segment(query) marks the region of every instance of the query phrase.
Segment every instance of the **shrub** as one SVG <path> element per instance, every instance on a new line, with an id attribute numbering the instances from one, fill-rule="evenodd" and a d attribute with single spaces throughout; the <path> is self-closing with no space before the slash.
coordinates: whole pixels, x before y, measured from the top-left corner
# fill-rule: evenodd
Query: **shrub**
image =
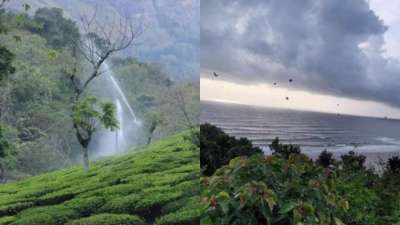
<path id="1" fill-rule="evenodd" d="M 31 202 L 21 202 L 19 203 L 15 203 L 3 206 L 0 207 L 0 216 L 7 216 L 14 215 L 23 210 L 31 207 L 34 204 Z"/>
<path id="2" fill-rule="evenodd" d="M 278 137 L 274 139 L 274 140 L 270 146 L 271 149 L 273 153 L 273 155 L 276 155 L 285 159 L 288 159 L 291 154 L 300 154 L 301 152 L 301 150 L 299 146 L 295 145 L 287 145 L 281 144 Z"/>
<path id="3" fill-rule="evenodd" d="M 144 217 L 151 217 L 152 213 L 161 210 L 162 206 L 181 197 L 183 193 L 178 191 L 179 192 L 174 192 L 174 190 L 164 191 L 155 190 L 153 191 L 138 194 L 134 194 L 127 196 L 115 198 L 105 204 L 101 209 L 102 212 L 125 213 L 132 213 L 140 215 Z"/>
<path id="4" fill-rule="evenodd" d="M 399 174 L 400 172 L 400 158 L 397 156 L 395 156 L 388 159 L 387 167 L 387 170 L 392 173 Z"/>
<path id="5" fill-rule="evenodd" d="M 15 221 L 16 218 L 13 216 L 8 216 L 4 217 L 1 217 L 0 220 L 0 225 L 8 225 L 12 223 L 14 221 Z"/>
<path id="6" fill-rule="evenodd" d="M 66 207 L 62 206 L 48 206 L 46 207 L 39 207 L 26 210 L 17 215 L 17 220 L 11 224 L 14 225 L 64 225 L 68 221 L 75 218 L 79 217 L 79 214 L 75 211 Z"/>
<path id="7" fill-rule="evenodd" d="M 106 200 L 102 197 L 91 197 L 87 198 L 77 198 L 72 200 L 65 203 L 65 206 L 74 210 L 80 213 L 80 215 L 84 216 L 88 216 L 96 212 L 104 205 Z"/>
<path id="8" fill-rule="evenodd" d="M 74 193 L 67 192 L 61 191 L 62 192 L 57 192 L 48 194 L 38 198 L 35 200 L 35 204 L 40 205 L 51 205 L 58 204 L 71 199 L 74 197 Z"/>
<path id="9" fill-rule="evenodd" d="M 143 220 L 137 216 L 122 214 L 110 214 L 106 213 L 108 214 L 100 214 L 89 217 L 76 220 L 67 223 L 67 225 L 143 225 L 145 224 Z"/>
<path id="10" fill-rule="evenodd" d="M 335 164 L 335 160 L 332 153 L 326 150 L 322 151 L 320 155 L 319 155 L 317 160 L 316 161 L 317 164 L 325 168 L 327 168 L 333 166 Z"/>
<path id="11" fill-rule="evenodd" d="M 354 170 L 358 170 L 366 168 L 364 166 L 364 165 L 366 158 L 364 155 L 358 154 L 356 152 L 352 151 L 348 152 L 350 153 L 341 156 L 342 162 L 345 169 Z"/>
<path id="12" fill-rule="evenodd" d="M 256 153 L 262 153 L 261 149 L 252 146 L 251 142 L 247 138 L 242 138 L 238 140 L 233 137 L 231 137 L 225 133 L 219 128 L 210 124 L 202 124 L 200 128 L 200 161 L 202 174 L 208 176 L 212 175 L 217 169 L 224 165 L 228 164 L 230 160 L 236 157 L 241 156 L 249 156 Z"/>
<path id="13" fill-rule="evenodd" d="M 340 212 L 348 210 L 348 202 L 335 192 L 335 174 L 325 175 L 320 167 L 315 167 L 309 158 L 301 154 L 291 154 L 288 160 L 275 156 L 266 157 L 259 155 L 235 158 L 227 165 L 216 171 L 213 177 L 203 179 L 203 184 L 205 188 L 204 201 L 207 207 L 204 218 L 204 224 L 217 224 L 221 225 L 236 224 L 255 224 L 259 225 L 268 224 L 274 225 L 305 224 L 343 224 L 338 216 Z"/>
<path id="14" fill-rule="evenodd" d="M 185 210 L 172 213 L 165 215 L 156 220 L 156 225 L 198 225 L 200 224 L 199 217 L 200 213 L 201 215 L 201 210 L 199 209 L 191 209 L 189 210 Z"/>

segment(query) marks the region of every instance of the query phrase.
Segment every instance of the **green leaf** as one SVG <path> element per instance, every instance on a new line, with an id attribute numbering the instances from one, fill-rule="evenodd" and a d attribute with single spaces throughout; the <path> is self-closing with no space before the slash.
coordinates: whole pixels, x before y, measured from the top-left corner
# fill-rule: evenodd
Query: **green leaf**
<path id="1" fill-rule="evenodd" d="M 339 218 L 335 217 L 334 220 L 336 225 L 344 225 L 346 224 L 342 222 Z"/>
<path id="2" fill-rule="evenodd" d="M 281 214 L 285 214 L 289 212 L 295 208 L 298 204 L 295 202 L 290 202 L 285 204 L 284 204 L 279 212 Z"/>

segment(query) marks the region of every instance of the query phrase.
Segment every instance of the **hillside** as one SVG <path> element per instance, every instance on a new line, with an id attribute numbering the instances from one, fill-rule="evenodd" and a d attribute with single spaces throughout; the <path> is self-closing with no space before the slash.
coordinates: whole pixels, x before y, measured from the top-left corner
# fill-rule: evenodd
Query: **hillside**
<path id="1" fill-rule="evenodd" d="M 199 31 L 200 9 L 200 0 L 186 0 L 182 1 L 168 0 L 159 1 L 157 0 L 141 0 L 137 1 L 129 0 L 108 1 L 103 0 L 18 0 L 9 2 L 6 7 L 15 10 L 23 10 L 23 4 L 29 4 L 31 8 L 28 13 L 34 13 L 38 8 L 47 7 L 53 7 L 62 8 L 67 16 L 79 21 L 80 16 L 85 13 L 92 11 L 96 8 L 99 16 L 105 24 L 110 23 L 115 15 L 128 16 L 134 19 L 135 23 L 145 24 L 146 31 L 138 42 L 139 44 L 123 52 L 124 56 L 134 56 L 147 63 L 156 63 L 162 65 L 173 80 L 180 80 L 182 79 L 197 80 L 199 72 L 199 48 L 200 38 Z"/>
<path id="2" fill-rule="evenodd" d="M 85 174 L 80 166 L 32 177 L 20 182 L 0 185 L 0 225 L 88 225 L 113 224 L 117 225 L 156 224 L 177 224 L 181 225 L 198 223 L 199 209 L 199 187 L 198 183 L 199 173 L 199 166 L 196 154 L 191 150 L 191 145 L 182 137 L 186 134 L 180 134 L 136 150 L 124 155 L 92 163 L 90 172 Z"/>

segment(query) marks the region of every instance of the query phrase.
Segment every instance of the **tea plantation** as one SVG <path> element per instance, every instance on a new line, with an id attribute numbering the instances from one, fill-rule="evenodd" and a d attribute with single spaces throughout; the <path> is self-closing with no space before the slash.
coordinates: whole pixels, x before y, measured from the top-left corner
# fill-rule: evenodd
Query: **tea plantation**
<path id="1" fill-rule="evenodd" d="M 8 184 L 0 185 L 0 225 L 140 225 L 144 224 L 169 225 L 185 225 L 198 224 L 200 211 L 199 201 L 199 166 L 198 157 L 191 148 L 191 144 L 183 138 L 184 134 L 180 134 L 136 150 L 128 154 L 92 163 L 89 173 L 84 173 L 82 167 L 76 167 L 33 177 L 23 181 Z"/>

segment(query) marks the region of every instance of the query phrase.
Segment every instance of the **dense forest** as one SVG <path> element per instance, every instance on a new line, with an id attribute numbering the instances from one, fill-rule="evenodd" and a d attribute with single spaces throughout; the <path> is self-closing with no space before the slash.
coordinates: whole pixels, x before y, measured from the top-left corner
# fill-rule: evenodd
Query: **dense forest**
<path id="1" fill-rule="evenodd" d="M 221 129 L 209 124 L 202 124 L 201 129 L 201 142 L 202 202 L 205 208 L 201 223 L 205 225 L 218 224 L 222 225 L 241 224 L 260 224 L 287 225 L 316 224 L 342 225 L 399 224 L 400 218 L 400 157 L 391 157 L 378 171 L 365 166 L 366 157 L 351 151 L 337 159 L 329 151 L 323 151 L 315 161 L 301 152 L 300 146 L 281 144 L 278 138 L 271 143 L 272 155 L 264 155 L 246 139 L 237 140 L 224 133 Z M 216 154 L 216 150 L 224 151 Z"/>
<path id="2" fill-rule="evenodd" d="M 77 139 L 73 126 L 76 122 L 74 115 L 81 115 L 73 111 L 75 84 L 85 79 L 91 64 L 84 60 L 82 54 L 77 54 L 75 46 L 82 37 L 82 28 L 73 20 L 66 18 L 62 9 L 56 8 L 40 8 L 33 12 L 29 4 L 20 5 L 24 12 L 7 9 L 8 1 L 3 1 L 0 13 L 0 69 L 0 146 L 1 168 L 0 179 L 4 182 L 10 181 L 76 164 L 81 162 L 81 143 Z M 172 80 L 162 65 L 143 62 L 126 54 L 118 55 L 118 53 L 106 59 L 113 73 L 141 122 L 141 130 L 135 136 L 135 145 L 143 145 L 185 129 L 192 127 L 197 123 L 198 112 L 199 86 L 198 82 Z M 100 80 L 93 79 L 84 96 L 96 95 L 101 99 L 104 89 Z M 71 81 L 71 71 L 79 69 L 75 83 Z M 112 114 L 116 107 L 110 107 L 108 111 Z M 98 38 L 99 43 L 107 43 Z M 104 122 L 107 118 L 99 117 Z M 90 111 L 96 115 L 98 111 Z"/>
<path id="3" fill-rule="evenodd" d="M 30 5 L 31 11 L 35 11 L 40 8 L 50 8 L 54 7 L 64 9 L 64 13 L 67 18 L 71 18 L 78 21 L 82 12 L 90 11 L 96 8 L 101 16 L 99 20 L 106 24 L 110 22 L 110 19 L 117 15 L 130 16 L 136 22 L 145 24 L 146 28 L 146 32 L 140 38 L 140 44 L 131 47 L 121 52 L 121 55 L 127 56 L 131 56 L 133 52 L 136 57 L 142 61 L 162 64 L 169 77 L 174 80 L 187 80 L 198 81 L 200 63 L 199 58 L 200 28 L 199 30 L 200 16 L 200 0 L 184 0 L 180 1 L 172 0 L 141 0 L 137 1 L 129 0 L 121 0 L 115 1 L 101 0 L 14 0 L 8 3 L 7 7 L 14 9 L 21 9 L 21 3 L 26 3 Z"/>

